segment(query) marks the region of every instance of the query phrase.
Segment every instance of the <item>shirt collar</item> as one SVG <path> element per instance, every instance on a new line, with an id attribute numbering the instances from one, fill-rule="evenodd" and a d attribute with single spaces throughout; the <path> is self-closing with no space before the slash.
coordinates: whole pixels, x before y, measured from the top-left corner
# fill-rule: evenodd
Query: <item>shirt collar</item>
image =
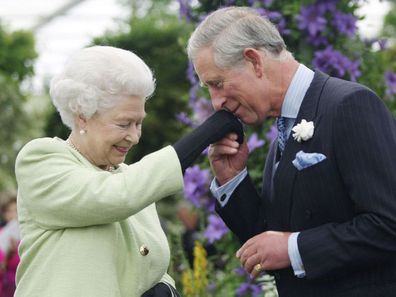
<path id="1" fill-rule="evenodd" d="M 284 101 L 282 105 L 281 116 L 294 119 L 297 118 L 298 112 L 305 95 L 314 77 L 314 72 L 302 64 L 300 64 L 289 86 L 285 96 Z"/>

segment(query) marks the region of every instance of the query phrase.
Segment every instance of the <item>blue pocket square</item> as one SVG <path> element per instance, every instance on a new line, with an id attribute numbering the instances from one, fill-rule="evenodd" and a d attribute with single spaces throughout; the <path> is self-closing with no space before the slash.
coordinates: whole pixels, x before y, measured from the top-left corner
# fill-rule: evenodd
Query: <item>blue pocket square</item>
<path id="1" fill-rule="evenodd" d="M 300 151 L 296 153 L 296 157 L 295 158 L 292 162 L 295 167 L 299 170 L 301 170 L 316 164 L 326 159 L 326 156 L 320 153 L 306 153 L 302 151 Z"/>

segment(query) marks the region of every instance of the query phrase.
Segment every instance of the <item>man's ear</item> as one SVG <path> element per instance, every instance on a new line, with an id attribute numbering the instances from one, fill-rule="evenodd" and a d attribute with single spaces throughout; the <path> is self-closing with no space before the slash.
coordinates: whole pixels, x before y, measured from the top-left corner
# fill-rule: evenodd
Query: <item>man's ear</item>
<path id="1" fill-rule="evenodd" d="M 263 57 L 261 53 L 257 49 L 251 48 L 246 48 L 243 50 L 243 54 L 246 60 L 251 63 L 255 71 L 257 76 L 260 77 L 263 75 Z"/>

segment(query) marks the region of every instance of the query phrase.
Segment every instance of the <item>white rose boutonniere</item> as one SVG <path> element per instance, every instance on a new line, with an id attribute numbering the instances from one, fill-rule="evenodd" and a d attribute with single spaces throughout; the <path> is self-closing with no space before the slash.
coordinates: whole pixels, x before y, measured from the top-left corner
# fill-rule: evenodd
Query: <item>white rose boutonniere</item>
<path id="1" fill-rule="evenodd" d="M 312 121 L 308 122 L 304 119 L 302 119 L 302 121 L 298 124 L 293 127 L 292 130 L 294 132 L 292 135 L 295 140 L 299 142 L 308 140 L 309 139 L 313 136 L 314 130 L 314 124 Z"/>

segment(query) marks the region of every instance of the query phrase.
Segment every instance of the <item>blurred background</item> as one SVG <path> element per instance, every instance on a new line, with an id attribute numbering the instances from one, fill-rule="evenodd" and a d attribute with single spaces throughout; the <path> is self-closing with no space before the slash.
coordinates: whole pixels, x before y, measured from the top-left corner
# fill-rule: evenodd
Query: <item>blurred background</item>
<path id="1" fill-rule="evenodd" d="M 137 0 L 133 1 L 121 0 L 1 0 L 0 19 L 2 24 L 12 31 L 19 30 L 30 30 L 34 34 L 38 56 L 34 64 L 35 70 L 32 84 L 36 92 L 41 92 L 45 83 L 59 70 L 73 51 L 85 46 L 91 42 L 93 38 L 101 35 L 108 31 L 128 30 L 125 20 L 131 17 L 133 7 L 137 8 L 150 1 Z M 377 36 L 382 26 L 384 17 L 391 7 L 390 2 L 377 0 L 369 0 L 357 10 L 365 18 L 358 22 L 359 29 L 364 36 L 369 37 Z M 170 12 L 177 14 L 179 7 L 178 1 L 169 1 L 168 8 Z M 126 9 L 127 4 L 130 9 Z"/>
<path id="2" fill-rule="evenodd" d="M 219 1 L 175 0 L 0 0 L 0 108 L 0 204 L 8 207 L 15 198 L 17 187 L 14 174 L 15 157 L 23 145 L 33 138 L 45 136 L 67 138 L 69 132 L 52 106 L 48 93 L 49 81 L 61 68 L 74 51 L 93 44 L 111 45 L 134 51 L 153 69 L 157 80 L 157 87 L 154 97 L 147 102 L 147 118 L 143 126 L 143 134 L 139 145 L 131 151 L 126 163 L 135 162 L 145 155 L 175 141 L 182 135 L 207 118 L 213 112 L 206 91 L 201 88 L 185 53 L 186 40 L 196 25 L 205 15 L 222 6 L 245 5 L 254 7 L 277 25 L 289 48 L 300 62 L 334 76 L 363 83 L 375 91 L 396 115 L 396 72 L 396 5 L 394 1 L 380 0 L 225 0 Z M 254 283 L 240 269 L 233 256 L 239 245 L 214 212 L 208 186 L 212 177 L 204 154 L 197 163 L 185 172 L 185 192 L 160 202 L 158 208 L 172 246 L 173 264 L 171 273 L 186 296 L 277 296 L 271 277 L 265 276 Z M 267 153 L 269 144 L 277 135 L 271 119 L 261 126 L 247 129 L 250 151 L 249 166 L 251 175 L 259 188 L 263 165 L 258 162 Z M 0 218 L 5 227 L 8 220 Z"/>

